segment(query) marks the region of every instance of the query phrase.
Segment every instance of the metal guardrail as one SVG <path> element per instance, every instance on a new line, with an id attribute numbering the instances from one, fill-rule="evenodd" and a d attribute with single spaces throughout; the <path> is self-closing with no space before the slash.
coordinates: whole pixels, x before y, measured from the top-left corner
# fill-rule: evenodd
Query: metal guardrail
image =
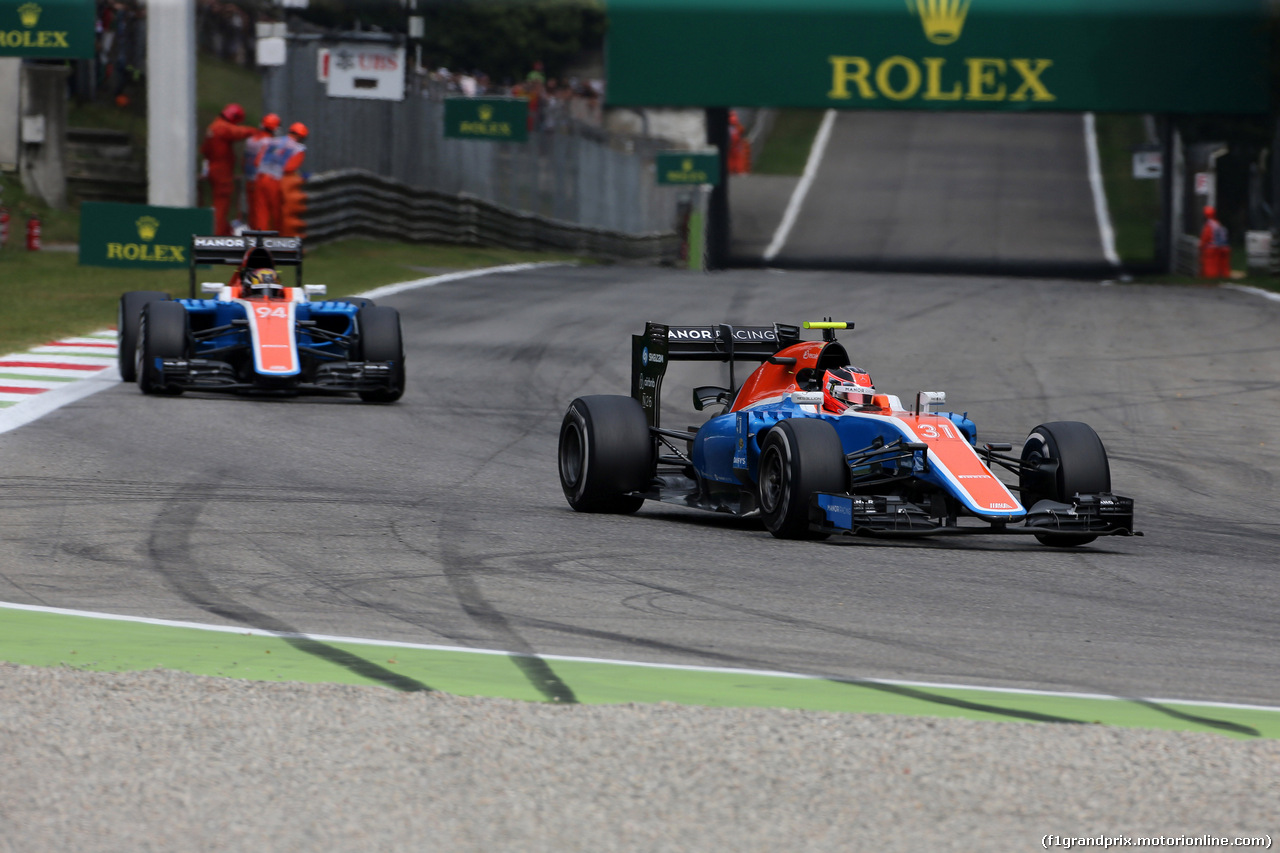
<path id="1" fill-rule="evenodd" d="M 525 144 L 444 137 L 444 86 L 417 74 L 409 74 L 402 101 L 328 96 L 328 84 L 316 79 L 320 50 L 338 48 L 343 41 L 299 34 L 289 36 L 286 65 L 267 67 L 263 80 L 263 109 L 281 115 L 286 126 L 299 120 L 309 128 L 306 168 L 315 173 L 358 168 L 413 186 L 454 195 L 465 194 L 556 221 L 639 235 L 673 228 L 681 189 L 657 184 L 653 164 L 654 152 L 674 147 L 670 140 L 612 134 L 574 118 L 572 109 L 556 110 L 548 103 Z"/>
<path id="2" fill-rule="evenodd" d="M 312 176 L 304 186 L 307 197 L 305 217 L 307 244 L 314 245 L 349 237 L 393 238 L 410 242 L 435 242 L 495 246 L 525 250 L 551 250 L 576 253 L 604 259 L 672 263 L 678 258 L 681 239 L 674 231 L 631 234 L 572 224 L 521 212 L 466 194 L 454 195 L 412 187 L 361 169 L 343 169 Z"/>
<path id="3" fill-rule="evenodd" d="M 1179 275 L 1194 276 L 1199 275 L 1199 241 L 1197 237 L 1183 234 L 1178 236 L 1174 262 L 1174 272 Z"/>

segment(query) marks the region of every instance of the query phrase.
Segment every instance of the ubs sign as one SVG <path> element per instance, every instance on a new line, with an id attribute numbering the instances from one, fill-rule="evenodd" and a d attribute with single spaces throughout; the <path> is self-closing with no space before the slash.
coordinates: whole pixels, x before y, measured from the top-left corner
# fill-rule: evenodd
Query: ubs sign
<path id="1" fill-rule="evenodd" d="M 405 48 L 384 44 L 353 43 L 338 44 L 330 50 L 327 83 L 327 93 L 329 97 L 390 100 L 403 101 L 405 82 Z"/>

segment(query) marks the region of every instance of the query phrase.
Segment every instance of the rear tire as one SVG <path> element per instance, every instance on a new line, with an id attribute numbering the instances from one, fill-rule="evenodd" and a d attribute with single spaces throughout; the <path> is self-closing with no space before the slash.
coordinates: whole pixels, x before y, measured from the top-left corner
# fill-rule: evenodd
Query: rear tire
<path id="1" fill-rule="evenodd" d="M 363 401 L 377 403 L 391 403 L 400 399 L 404 391 L 406 377 L 400 318 L 395 308 L 370 304 L 358 310 L 356 324 L 359 337 L 359 351 L 358 360 L 366 362 L 391 362 L 393 366 L 391 382 L 389 387 L 357 392 Z"/>
<path id="2" fill-rule="evenodd" d="M 827 538 L 829 533 L 810 530 L 809 507 L 811 496 L 816 492 L 844 493 L 848 486 L 848 470 L 841 441 L 834 427 L 822 419 L 794 418 L 782 421 L 767 434 L 761 450 L 758 481 L 759 502 L 765 525 L 775 538 L 818 540 Z"/>
<path id="3" fill-rule="evenodd" d="M 157 359 L 186 359 L 188 351 L 188 316 L 186 310 L 176 301 L 153 301 L 143 306 L 138 333 L 136 375 L 137 383 L 144 394 L 178 395 L 184 391 L 181 387 L 165 384 L 162 370 L 156 364 Z"/>
<path id="4" fill-rule="evenodd" d="M 1021 500 L 1029 511 L 1038 501 L 1047 500 L 1070 504 L 1077 493 L 1094 494 L 1111 491 L 1109 463 L 1104 446 L 1094 430 L 1083 422 L 1053 422 L 1040 425 L 1033 429 L 1026 440 L 1021 455 L 1022 460 L 1049 460 L 1058 462 L 1056 471 L 1039 472 L 1024 471 L 1020 474 Z M 1058 547 L 1072 547 L 1089 543 L 1097 538 L 1095 534 L 1037 533 L 1036 538 L 1043 544 Z"/>
<path id="5" fill-rule="evenodd" d="M 645 498 L 627 493 L 647 491 L 654 471 L 654 447 L 643 408 L 634 398 L 615 395 L 595 395 L 576 398 L 571 404 L 562 422 L 558 451 L 560 479 L 567 501 L 574 510 L 581 512 L 626 514 L 637 512 Z"/>
<path id="6" fill-rule="evenodd" d="M 124 292 L 119 301 L 117 323 L 118 368 L 123 381 L 130 382 L 137 381 L 136 366 L 138 334 L 142 309 L 147 303 L 171 299 L 168 293 L 153 291 Z"/>

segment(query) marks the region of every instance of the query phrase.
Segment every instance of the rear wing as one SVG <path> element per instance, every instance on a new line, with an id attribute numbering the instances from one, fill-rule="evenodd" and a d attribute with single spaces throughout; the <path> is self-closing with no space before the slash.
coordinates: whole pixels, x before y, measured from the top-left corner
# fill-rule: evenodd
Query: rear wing
<path id="1" fill-rule="evenodd" d="M 762 362 L 784 348 L 800 341 L 800 327 L 778 323 L 770 326 L 735 326 L 728 324 L 689 326 L 670 326 L 658 323 L 648 322 L 642 335 L 632 335 L 632 383 L 631 396 L 641 403 L 651 427 L 660 427 L 660 391 L 667 364 L 671 361 L 706 361 L 730 364 L 730 392 L 736 391 L 733 366 L 738 361 Z"/>
<path id="2" fill-rule="evenodd" d="M 269 251 L 274 267 L 293 266 L 297 268 L 297 287 L 302 285 L 301 269 L 303 260 L 302 237 L 283 237 L 272 231 L 246 231 L 240 236 L 192 236 L 190 259 L 190 297 L 196 298 L 196 267 L 202 265 L 240 265 L 247 253 L 255 249 L 263 249 Z"/>

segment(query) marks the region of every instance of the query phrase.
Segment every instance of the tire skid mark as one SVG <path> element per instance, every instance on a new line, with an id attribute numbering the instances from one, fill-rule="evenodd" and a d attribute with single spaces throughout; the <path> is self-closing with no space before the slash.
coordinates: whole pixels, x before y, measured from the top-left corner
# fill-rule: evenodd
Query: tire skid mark
<path id="1" fill-rule="evenodd" d="M 1091 724 L 1089 720 L 1071 718 L 968 700 L 919 687 L 881 682 L 877 680 L 839 677 L 822 677 L 829 683 L 879 691 L 934 704 L 965 709 L 1020 720 L 1069 724 Z M 776 663 L 762 659 L 689 648 L 674 644 L 548 621 L 518 618 L 517 622 L 524 626 L 600 640 L 637 646 L 658 652 L 688 654 L 715 661 L 720 665 L 773 671 L 780 668 Z M 1180 720 L 1190 720 L 1209 727 L 1253 737 L 1262 736 L 1257 729 L 1228 720 L 1191 714 L 1142 698 L 1116 695 L 1106 688 L 1085 684 L 1086 690 L 1136 704 Z M 1034 676 L 1039 674 L 1029 671 L 1022 674 Z M 1018 701 L 1011 696 L 1010 703 Z"/>
<path id="2" fill-rule="evenodd" d="M 298 650 L 343 667 L 360 676 L 398 690 L 409 692 L 428 692 L 434 690 L 424 683 L 392 671 L 350 652 L 313 639 L 277 617 L 260 611 L 228 597 L 196 566 L 190 541 L 204 507 L 204 500 L 171 501 L 156 514 L 146 544 L 146 552 L 150 565 L 181 598 L 207 612 L 246 626 L 275 633 Z"/>
<path id="3" fill-rule="evenodd" d="M 438 540 L 440 561 L 446 581 L 463 612 L 486 632 L 497 647 L 509 652 L 509 658 L 535 689 L 551 702 L 577 705 L 578 700 L 572 689 L 514 628 L 506 616 L 486 598 L 474 576 L 474 569 L 485 567 L 480 562 L 467 555 L 459 543 L 466 538 L 469 531 L 461 512 L 446 509 L 440 522 L 450 530 L 450 535 Z M 397 537 L 408 548 L 426 554 L 397 533 Z"/>

